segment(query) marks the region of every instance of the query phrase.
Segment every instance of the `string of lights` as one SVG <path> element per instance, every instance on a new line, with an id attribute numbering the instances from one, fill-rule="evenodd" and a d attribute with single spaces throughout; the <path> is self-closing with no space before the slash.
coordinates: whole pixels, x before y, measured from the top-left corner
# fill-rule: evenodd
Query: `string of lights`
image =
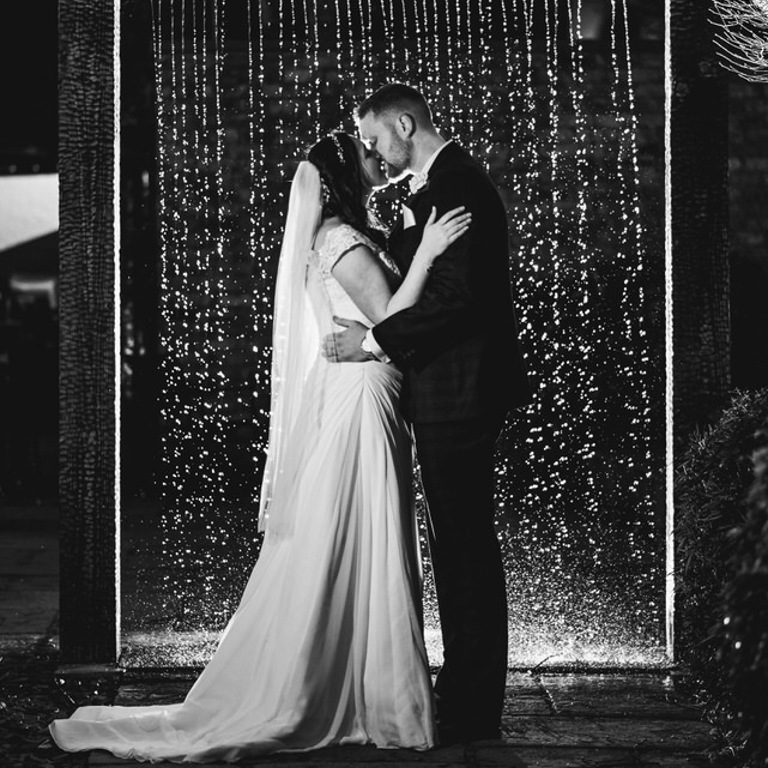
<path id="1" fill-rule="evenodd" d="M 663 594 L 664 562 L 657 555 L 659 483 L 663 486 L 663 426 L 652 403 L 665 395 L 652 364 L 664 351 L 649 349 L 652 315 L 646 303 L 665 265 L 649 262 L 637 148 L 639 125 L 633 89 L 626 0 L 611 0 L 610 64 L 586 57 L 579 0 L 564 5 L 553 0 L 418 0 L 278 0 L 268 8 L 255 0 L 248 2 L 248 42 L 239 49 L 226 35 L 228 0 L 154 0 L 161 255 L 163 517 L 161 543 L 174 568 L 165 585 L 187 612 L 199 602 L 197 578 L 204 573 L 202 624 L 209 626 L 225 618 L 231 606 L 217 588 L 237 596 L 258 549 L 254 520 L 268 424 L 272 292 L 289 180 L 304 148 L 336 125 L 336 115 L 351 129 L 354 105 L 380 82 L 397 75 L 425 89 L 445 130 L 485 163 L 509 204 L 510 268 L 526 355 L 537 394 L 533 404 L 511 418 L 499 444 L 497 467 L 498 528 L 510 577 L 511 636 L 519 654 L 555 653 L 605 661 L 630 652 L 647 659 L 664 642 L 657 594 Z M 618 574 L 617 563 L 633 561 L 630 586 Z"/>

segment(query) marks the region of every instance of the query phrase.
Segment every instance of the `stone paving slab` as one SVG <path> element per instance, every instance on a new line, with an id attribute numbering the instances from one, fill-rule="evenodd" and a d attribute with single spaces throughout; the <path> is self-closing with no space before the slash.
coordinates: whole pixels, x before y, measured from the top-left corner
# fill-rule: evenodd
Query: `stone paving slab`
<path id="1" fill-rule="evenodd" d="M 514 671 L 507 674 L 507 694 L 504 705 L 503 714 L 503 719 L 506 720 L 520 716 L 545 716 L 551 714 L 552 708 L 547 698 L 546 690 L 537 676 L 527 672 Z"/>
<path id="2" fill-rule="evenodd" d="M 191 686 L 190 682 L 174 682 L 170 683 L 156 682 L 152 683 L 121 685 L 114 703 L 121 706 L 155 705 L 170 704 L 182 702 Z"/>
<path id="3" fill-rule="evenodd" d="M 512 670 L 507 673 L 506 684 L 507 688 L 513 688 L 517 694 L 534 695 L 541 695 L 543 691 L 540 675 L 527 671 Z"/>
<path id="4" fill-rule="evenodd" d="M 36 536 L 25 542 L 23 537 L 13 533 L 4 532 L 0 538 L 3 543 L 0 547 L 0 575 L 57 575 L 59 571 L 59 549 L 57 537 L 49 536 Z"/>
<path id="5" fill-rule="evenodd" d="M 11 653 L 20 653 L 29 651 L 29 649 L 35 647 L 38 643 L 49 640 L 47 631 L 44 633 L 30 633 L 26 632 L 18 633 L 4 633 L 0 634 L 0 654 Z"/>
<path id="6" fill-rule="evenodd" d="M 717 768 L 722 762 L 713 762 L 703 753 L 660 753 L 652 752 L 646 753 L 641 751 L 637 756 L 639 761 L 635 764 L 640 768 Z"/>
<path id="7" fill-rule="evenodd" d="M 516 692 L 505 701 L 503 712 L 504 721 L 520 717 L 541 716 L 547 716 L 551 714 L 551 706 L 543 695 L 523 694 L 521 695 Z"/>
<path id="8" fill-rule="evenodd" d="M 51 525 L 58 525 L 59 515 L 59 509 L 57 505 L 53 504 L 29 505 L 15 505 L 0 503 L 0 530 L 12 527 L 18 523 L 28 527 L 33 524 L 37 527 L 44 524 Z"/>
<path id="9" fill-rule="evenodd" d="M 0 593 L 12 590 L 34 590 L 54 591 L 58 592 L 59 588 L 59 579 L 57 574 L 0 574 Z"/>
<path id="10" fill-rule="evenodd" d="M 503 723 L 502 729 L 505 742 L 515 746 L 609 746 L 615 748 L 651 747 L 655 749 L 686 749 L 697 751 L 706 749 L 711 743 L 710 728 L 705 722 L 682 720 L 675 721 L 647 719 L 569 718 L 552 716 L 548 718 L 522 717 Z"/>
<path id="11" fill-rule="evenodd" d="M 17 549 L 22 550 L 33 550 L 43 549 L 53 546 L 58 550 L 59 537 L 58 532 L 39 528 L 34 522 L 17 529 L 13 527 L 9 528 L 0 524 L 0 554 L 4 559 L 8 554 L 7 550 Z"/>
<path id="12" fill-rule="evenodd" d="M 544 674 L 539 677 L 555 713 L 576 716 L 587 716 L 630 717 L 634 716 L 676 719 L 700 719 L 699 710 L 676 693 L 673 676 L 668 674 L 630 674 L 618 676 L 614 674 L 566 675 L 556 675 Z"/>
<path id="13" fill-rule="evenodd" d="M 59 595 L 58 590 L 14 590 L 0 591 L 0 634 L 16 634 L 20 633 L 41 634 L 46 632 L 57 614 L 59 606 Z"/>
<path id="14" fill-rule="evenodd" d="M 604 748 L 592 748 L 554 747 L 550 748 L 477 749 L 471 760 L 467 761 L 466 765 L 476 768 L 675 768 L 716 768 L 704 754 L 683 752 L 648 752 L 633 750 L 619 750 Z"/>

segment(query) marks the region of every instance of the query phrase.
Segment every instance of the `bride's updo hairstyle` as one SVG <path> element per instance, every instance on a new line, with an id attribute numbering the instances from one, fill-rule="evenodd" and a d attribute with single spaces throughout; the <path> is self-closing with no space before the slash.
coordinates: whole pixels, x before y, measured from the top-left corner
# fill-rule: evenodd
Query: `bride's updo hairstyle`
<path id="1" fill-rule="evenodd" d="M 307 160 L 318 168 L 323 189 L 323 205 L 322 214 L 324 218 L 339 216 L 344 222 L 377 239 L 380 235 L 371 230 L 368 212 L 364 199 L 366 190 L 356 148 L 353 139 L 345 132 L 334 132 L 319 140 L 307 151 Z"/>

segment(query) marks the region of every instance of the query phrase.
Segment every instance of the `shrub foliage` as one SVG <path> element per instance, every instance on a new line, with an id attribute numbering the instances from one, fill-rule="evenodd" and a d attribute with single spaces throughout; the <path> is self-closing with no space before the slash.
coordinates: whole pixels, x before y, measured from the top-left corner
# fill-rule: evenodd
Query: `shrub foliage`
<path id="1" fill-rule="evenodd" d="M 736 392 L 716 424 L 696 434 L 676 470 L 676 652 L 686 671 L 688 683 L 704 705 L 707 716 L 719 727 L 730 752 L 737 755 L 742 765 L 767 765 L 768 751 L 768 699 L 765 692 L 768 688 L 768 389 Z"/>

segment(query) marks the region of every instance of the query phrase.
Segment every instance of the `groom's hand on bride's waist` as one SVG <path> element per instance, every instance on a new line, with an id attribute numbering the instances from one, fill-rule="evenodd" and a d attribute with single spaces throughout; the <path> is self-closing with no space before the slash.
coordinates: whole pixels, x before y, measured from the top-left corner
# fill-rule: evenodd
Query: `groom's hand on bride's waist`
<path id="1" fill-rule="evenodd" d="M 368 330 L 365 325 L 355 320 L 334 317 L 334 322 L 345 329 L 324 337 L 321 347 L 321 352 L 326 359 L 332 362 L 361 362 L 376 359 L 373 355 L 363 350 L 361 343 Z"/>

